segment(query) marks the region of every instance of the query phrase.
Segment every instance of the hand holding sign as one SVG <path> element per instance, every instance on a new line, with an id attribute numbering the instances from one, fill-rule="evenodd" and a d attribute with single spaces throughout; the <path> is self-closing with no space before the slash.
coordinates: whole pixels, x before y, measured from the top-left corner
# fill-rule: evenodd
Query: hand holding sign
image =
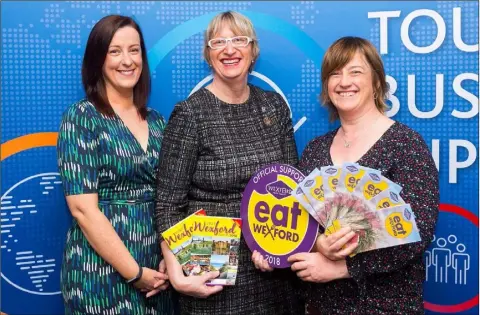
<path id="1" fill-rule="evenodd" d="M 254 250 L 252 256 L 252 260 L 256 268 L 264 272 L 267 271 L 273 271 L 273 268 L 269 265 L 267 260 L 265 260 L 263 256 L 258 251 Z"/>

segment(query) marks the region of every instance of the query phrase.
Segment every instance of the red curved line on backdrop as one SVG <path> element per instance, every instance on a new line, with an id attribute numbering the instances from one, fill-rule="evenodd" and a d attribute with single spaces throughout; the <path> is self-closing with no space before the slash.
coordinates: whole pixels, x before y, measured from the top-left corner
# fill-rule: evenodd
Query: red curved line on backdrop
<path id="1" fill-rule="evenodd" d="M 475 225 L 477 227 L 479 227 L 479 220 L 478 216 L 471 212 L 458 206 L 450 204 L 440 204 L 440 205 L 439 209 L 444 212 L 448 212 L 457 214 L 465 218 Z"/>
<path id="2" fill-rule="evenodd" d="M 450 305 L 444 305 L 436 304 L 424 301 L 424 306 L 426 310 L 442 313 L 455 313 L 465 311 L 471 309 L 479 304 L 479 295 L 477 294 L 476 296 L 464 302 L 458 304 Z M 450 204 L 440 204 L 439 211 L 458 214 L 473 223 L 478 229 L 479 225 L 479 220 L 478 216 L 471 212 L 458 206 Z"/>
<path id="3" fill-rule="evenodd" d="M 479 303 L 479 295 L 475 296 L 475 297 L 459 304 L 451 305 L 443 305 L 435 304 L 427 302 L 424 302 L 424 306 L 426 310 L 442 313 L 455 313 L 465 311 L 474 307 L 478 305 Z"/>

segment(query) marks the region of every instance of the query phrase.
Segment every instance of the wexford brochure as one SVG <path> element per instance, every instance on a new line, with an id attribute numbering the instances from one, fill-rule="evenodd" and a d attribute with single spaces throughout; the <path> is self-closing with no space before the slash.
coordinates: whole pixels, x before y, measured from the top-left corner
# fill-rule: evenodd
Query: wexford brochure
<path id="1" fill-rule="evenodd" d="M 179 222 L 164 232 L 162 236 L 182 266 L 184 273 L 188 276 L 200 275 L 206 272 L 213 271 L 220 271 L 220 276 L 210 281 L 210 285 L 234 285 L 236 279 L 238 268 L 238 257 L 242 220 L 238 218 L 220 217 L 206 216 L 206 212 L 202 209 Z"/>

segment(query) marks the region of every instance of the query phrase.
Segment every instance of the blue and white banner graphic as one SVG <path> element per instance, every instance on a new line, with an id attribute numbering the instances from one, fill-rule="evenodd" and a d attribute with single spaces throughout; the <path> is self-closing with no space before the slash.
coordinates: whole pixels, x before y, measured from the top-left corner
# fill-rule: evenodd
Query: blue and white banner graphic
<path id="1" fill-rule="evenodd" d="M 69 105 L 83 97 L 80 69 L 86 42 L 92 26 L 106 14 L 132 15 L 144 32 L 153 79 L 150 105 L 168 118 L 175 104 L 211 81 L 211 72 L 202 57 L 203 32 L 211 18 L 219 12 L 229 10 L 239 11 L 253 20 L 262 53 L 249 80 L 261 87 L 279 92 L 290 106 L 299 153 L 309 140 L 334 128 L 328 121 L 327 111 L 319 105 L 321 62 L 324 52 L 331 43 L 342 36 L 353 35 L 369 39 L 381 53 L 388 77 L 390 92 L 388 115 L 418 131 L 427 142 L 440 173 L 441 201 L 439 220 L 434 240 L 426 255 L 425 309 L 431 313 L 478 314 L 479 272 L 478 238 L 479 180 L 478 146 L 479 142 L 479 1 L 191 1 L 39 1 L 2 1 L 1 6 L 1 36 L 2 40 L 1 77 L 1 310 L 9 314 L 64 314 L 59 281 L 63 246 L 71 218 L 64 199 L 56 163 L 55 143 L 62 113 Z"/>

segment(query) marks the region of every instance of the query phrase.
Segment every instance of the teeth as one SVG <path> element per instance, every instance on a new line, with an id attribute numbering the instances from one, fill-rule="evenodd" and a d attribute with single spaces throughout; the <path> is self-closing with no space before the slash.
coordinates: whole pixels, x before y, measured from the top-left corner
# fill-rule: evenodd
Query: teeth
<path id="1" fill-rule="evenodd" d="M 236 63 L 240 60 L 239 59 L 236 59 L 232 60 L 223 60 L 223 63 L 226 64 L 231 64 Z"/>
<path id="2" fill-rule="evenodd" d="M 339 96 L 346 97 L 352 96 L 356 93 L 352 92 L 340 92 L 339 94 L 341 95 Z"/>

